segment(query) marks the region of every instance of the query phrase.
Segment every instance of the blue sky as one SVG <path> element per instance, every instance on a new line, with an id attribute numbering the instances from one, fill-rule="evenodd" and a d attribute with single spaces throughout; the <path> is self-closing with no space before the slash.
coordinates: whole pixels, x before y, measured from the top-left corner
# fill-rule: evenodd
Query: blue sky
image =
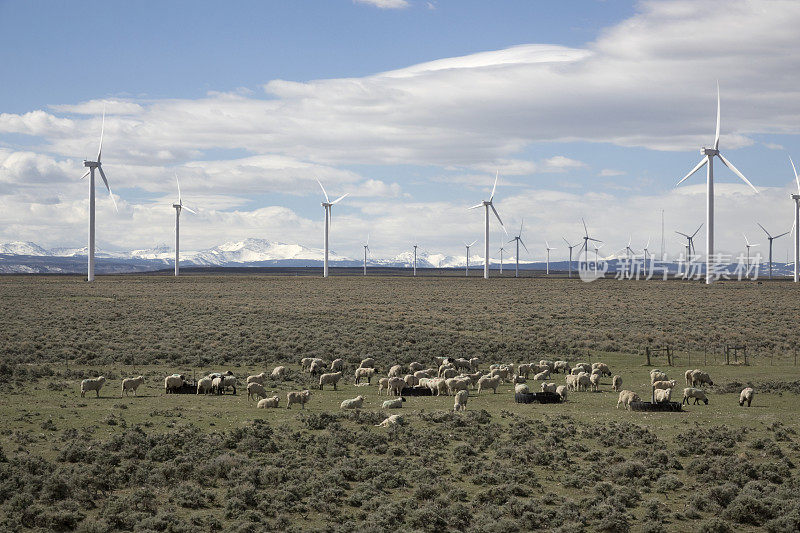
<path id="1" fill-rule="evenodd" d="M 722 88 L 722 151 L 762 192 L 756 197 L 727 170 L 717 166 L 717 241 L 719 250 L 737 254 L 743 247 L 742 232 L 760 243 L 756 220 L 780 233 L 790 226 L 791 171 L 786 154 L 800 154 L 796 136 L 800 108 L 796 83 L 799 10 L 794 2 L 776 2 L 769 11 L 757 3 L 732 1 L 598 2 L 335 0 L 280 2 L 0 2 L 0 59 L 6 78 L 0 86 L 0 212 L 0 241 L 31 240 L 46 246 L 81 246 L 85 240 L 86 194 L 81 159 L 96 151 L 102 108 L 108 111 L 104 162 L 121 210 L 116 214 L 108 201 L 98 204 L 98 247 L 109 249 L 145 248 L 172 241 L 173 172 L 181 174 L 185 199 L 199 208 L 199 215 L 182 225 L 182 241 L 195 250 L 251 236 L 320 247 L 322 212 L 315 176 L 323 180 L 330 193 L 353 192 L 334 212 L 333 248 L 344 256 L 358 256 L 358 244 L 369 230 L 375 255 L 390 256 L 403 252 L 415 236 L 427 251 L 460 254 L 462 241 L 482 238 L 481 215 L 464 209 L 487 195 L 496 169 L 502 174 L 496 204 L 510 231 L 525 217 L 529 259 L 542 259 L 545 239 L 577 238 L 583 216 L 612 252 L 633 241 L 660 240 L 660 209 L 665 208 L 668 232 L 701 223 L 705 217 L 704 176 L 698 175 L 677 190 L 672 186 L 700 159 L 699 148 L 712 143 L 717 78 Z M 667 251 L 679 252 L 679 242 L 667 235 Z M 702 21 L 711 10 L 718 13 L 713 26 Z M 493 225 L 492 250 L 503 232 Z M 790 242 L 775 244 L 778 258 Z"/>

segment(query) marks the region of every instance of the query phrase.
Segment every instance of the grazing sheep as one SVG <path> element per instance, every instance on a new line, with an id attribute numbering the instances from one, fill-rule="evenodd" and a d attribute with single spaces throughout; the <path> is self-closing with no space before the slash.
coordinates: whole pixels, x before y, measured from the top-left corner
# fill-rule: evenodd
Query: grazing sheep
<path id="1" fill-rule="evenodd" d="M 411 374 L 408 374 L 403 377 L 403 379 L 408 387 L 414 387 L 419 384 L 419 379 L 415 377 L 415 376 Z"/>
<path id="2" fill-rule="evenodd" d="M 257 400 L 260 398 L 266 398 L 267 394 L 264 386 L 260 384 L 255 382 L 247 383 L 247 390 L 248 400 L 252 398 L 253 399 Z"/>
<path id="3" fill-rule="evenodd" d="M 654 399 L 656 403 L 667 403 L 671 401 L 671 395 L 673 388 L 667 388 L 663 389 L 654 389 Z"/>
<path id="4" fill-rule="evenodd" d="M 443 394 L 447 395 L 447 389 L 445 380 L 442 378 L 424 378 L 420 380 L 420 384 L 427 387 L 431 391 L 433 395 L 439 396 L 439 395 Z"/>
<path id="5" fill-rule="evenodd" d="M 139 386 L 144 382 L 143 376 L 139 376 L 135 378 L 127 378 L 122 381 L 122 387 L 121 396 L 126 395 L 128 391 L 133 391 L 134 396 L 136 396 L 136 391 Z"/>
<path id="6" fill-rule="evenodd" d="M 376 425 L 376 427 L 381 427 L 385 428 L 400 425 L 404 422 L 401 416 L 396 414 L 390 416 L 382 421 L 381 423 Z"/>
<path id="7" fill-rule="evenodd" d="M 591 376 L 585 372 L 582 372 L 577 375 L 577 390 L 579 391 L 583 390 L 584 391 L 588 390 L 592 385 Z"/>
<path id="8" fill-rule="evenodd" d="M 379 396 L 382 395 L 382 391 L 386 390 L 386 394 L 388 397 L 389 393 L 389 388 L 388 386 L 389 380 L 388 376 L 383 378 L 378 379 L 378 385 L 379 389 L 378 392 Z"/>
<path id="9" fill-rule="evenodd" d="M 406 385 L 404 379 L 397 377 L 390 377 L 388 383 L 388 387 L 389 393 L 395 396 L 400 396 L 402 392 Z"/>
<path id="10" fill-rule="evenodd" d="M 556 389 L 556 393 L 561 397 L 561 401 L 565 403 L 567 396 L 567 386 L 563 385 L 559 385 Z"/>
<path id="11" fill-rule="evenodd" d="M 414 371 L 414 377 L 418 379 L 429 378 L 431 378 L 432 374 L 424 370 Z"/>
<path id="12" fill-rule="evenodd" d="M 530 392 L 528 385 L 523 383 L 524 384 L 519 384 L 515 385 L 515 394 L 519 394 L 524 393 L 526 394 Z"/>
<path id="13" fill-rule="evenodd" d="M 454 412 L 465 411 L 469 393 L 467 390 L 461 390 L 455 395 L 454 406 Z"/>
<path id="14" fill-rule="evenodd" d="M 657 381 L 651 384 L 654 389 L 671 389 L 676 387 L 677 382 L 674 380 L 670 380 L 668 381 Z"/>
<path id="15" fill-rule="evenodd" d="M 209 377 L 205 377 L 198 380 L 197 385 L 197 390 L 196 394 L 207 394 L 212 392 L 213 386 L 213 379 Z"/>
<path id="16" fill-rule="evenodd" d="M 257 404 L 257 408 L 278 408 L 279 404 L 279 397 L 276 395 L 272 397 L 260 400 Z"/>
<path id="17" fill-rule="evenodd" d="M 650 371 L 651 383 L 652 384 L 658 381 L 668 381 L 669 379 L 666 373 L 656 370 Z"/>
<path id="18" fill-rule="evenodd" d="M 685 388 L 684 390 L 682 403 L 689 404 L 689 399 L 692 398 L 694 399 L 694 405 L 697 405 L 699 401 L 703 401 L 708 406 L 709 401 L 705 393 L 702 389 L 692 388 Z"/>
<path id="19" fill-rule="evenodd" d="M 212 378 L 212 391 L 217 394 L 222 394 L 222 379 L 221 375 L 216 377 Z"/>
<path id="20" fill-rule="evenodd" d="M 278 366 L 273 369 L 273 370 L 270 375 L 271 379 L 281 380 L 285 378 L 286 372 L 286 368 L 283 366 Z"/>
<path id="21" fill-rule="evenodd" d="M 566 386 L 568 390 L 574 391 L 578 391 L 578 376 L 574 374 L 569 374 L 565 376 Z"/>
<path id="22" fill-rule="evenodd" d="M 257 383 L 264 386 L 264 382 L 266 378 L 267 377 L 265 372 L 261 372 L 260 374 L 255 375 L 251 375 L 247 377 L 246 382 L 247 384 L 252 383 Z"/>
<path id="23" fill-rule="evenodd" d="M 369 357 L 362 359 L 361 364 L 360 362 L 359 368 L 374 368 L 375 366 L 375 362 L 374 358 L 370 357 Z"/>
<path id="24" fill-rule="evenodd" d="M 81 381 L 80 388 L 80 395 L 82 398 L 85 397 L 86 392 L 93 390 L 96 392 L 96 396 L 99 397 L 99 392 L 105 382 L 105 376 L 98 376 L 100 377 L 89 379 L 85 379 Z"/>
<path id="25" fill-rule="evenodd" d="M 601 379 L 601 375 L 602 374 L 594 373 L 589 376 L 590 382 L 590 386 L 592 391 L 595 392 L 599 391 L 600 379 Z"/>
<path id="26" fill-rule="evenodd" d="M 558 386 L 554 383 L 542 383 L 541 386 L 541 391 L 544 392 L 551 392 L 555 393 Z"/>
<path id="27" fill-rule="evenodd" d="M 554 362 L 553 372 L 558 373 L 562 372 L 566 374 L 570 373 L 571 369 L 569 363 L 566 361 L 560 360 Z"/>
<path id="28" fill-rule="evenodd" d="M 444 379 L 449 379 L 453 378 L 458 375 L 458 371 L 454 368 L 447 368 L 440 374 L 442 375 L 438 376 Z"/>
<path id="29" fill-rule="evenodd" d="M 338 372 L 322 374 L 319 380 L 319 389 L 322 390 L 324 385 L 333 385 L 334 390 L 337 390 L 337 385 L 338 381 L 342 378 L 342 372 L 338 370 Z"/>
<path id="30" fill-rule="evenodd" d="M 527 381 L 526 377 L 519 375 L 516 374 L 512 377 L 511 382 L 515 384 L 525 383 Z"/>
<path id="31" fill-rule="evenodd" d="M 612 379 L 612 390 L 619 392 L 621 389 L 622 384 L 622 380 L 621 376 L 617 375 L 615 375 Z"/>
<path id="32" fill-rule="evenodd" d="M 471 386 L 475 388 L 479 379 L 484 375 L 480 372 L 474 372 L 476 373 L 462 375 L 468 378 L 469 378 Z"/>
<path id="33" fill-rule="evenodd" d="M 470 379 L 466 377 L 456 377 L 445 380 L 448 390 L 448 394 L 452 395 L 459 391 L 468 389 L 471 383 Z"/>
<path id="34" fill-rule="evenodd" d="M 313 376 L 320 375 L 324 373 L 327 368 L 326 364 L 322 359 L 317 359 L 311 363 L 309 369 L 309 373 Z"/>
<path id="35" fill-rule="evenodd" d="M 403 368 L 401 365 L 397 364 L 391 367 L 388 373 L 388 377 L 392 378 L 393 377 L 401 377 L 403 374 Z"/>
<path id="36" fill-rule="evenodd" d="M 489 376 L 499 376 L 502 380 L 507 381 L 510 379 L 511 373 L 510 368 L 506 366 L 499 366 L 494 368 L 490 370 Z"/>
<path id="37" fill-rule="evenodd" d="M 478 368 L 480 361 L 478 357 L 474 357 L 469 360 L 470 362 L 471 370 L 474 372 L 478 370 Z"/>
<path id="38" fill-rule="evenodd" d="M 531 370 L 531 365 L 529 364 L 519 364 L 517 370 L 517 375 L 521 377 L 528 378 Z"/>
<path id="39" fill-rule="evenodd" d="M 304 409 L 304 404 L 308 402 L 310 398 L 311 393 L 308 389 L 301 391 L 294 391 L 287 393 L 287 409 L 290 409 L 291 405 L 295 403 L 300 404 L 302 409 Z"/>
<path id="40" fill-rule="evenodd" d="M 347 399 L 341 402 L 340 407 L 342 409 L 361 409 L 363 405 L 365 398 L 360 395 L 353 399 Z"/>
<path id="41" fill-rule="evenodd" d="M 453 360 L 453 364 L 456 370 L 471 371 L 472 367 L 469 360 L 462 358 L 458 358 Z"/>
<path id="42" fill-rule="evenodd" d="M 753 388 L 747 387 L 741 391 L 739 401 L 739 406 L 743 406 L 746 401 L 749 408 L 750 406 L 755 392 Z"/>
<path id="43" fill-rule="evenodd" d="M 331 372 L 342 372 L 344 368 L 344 360 L 340 358 L 339 358 L 332 360 L 330 367 Z"/>
<path id="44" fill-rule="evenodd" d="M 592 368 L 591 364 L 585 363 L 576 363 L 573 367 L 571 372 L 574 374 L 577 374 L 576 369 L 579 369 L 579 371 L 585 372 L 590 375 Z"/>
<path id="45" fill-rule="evenodd" d="M 370 383 L 372 378 L 375 373 L 375 369 L 371 367 L 360 367 L 355 370 L 355 384 L 359 384 L 361 379 L 366 378 L 368 383 Z"/>
<path id="46" fill-rule="evenodd" d="M 696 388 L 700 386 L 705 385 L 713 386 L 713 382 L 711 379 L 709 374 L 703 371 L 699 370 L 694 370 L 691 375 L 691 381 L 692 387 Z"/>
<path id="47" fill-rule="evenodd" d="M 440 365 L 437 371 L 437 376 L 439 377 L 443 377 L 443 373 L 447 370 L 450 369 L 455 370 L 455 366 L 449 363 L 442 363 L 444 364 Z"/>
<path id="48" fill-rule="evenodd" d="M 547 360 L 540 360 L 538 364 L 540 368 L 544 366 L 548 367 L 549 368 L 551 372 L 555 369 L 555 364 L 553 361 Z"/>
<path id="49" fill-rule="evenodd" d="M 174 375 L 166 376 L 164 382 L 165 394 L 172 393 L 179 389 L 183 386 L 185 379 L 184 375 L 172 374 Z"/>
<path id="50" fill-rule="evenodd" d="M 229 373 L 222 376 L 222 392 L 229 387 L 232 388 L 232 393 L 235 395 L 237 392 L 236 387 L 237 381 L 236 377 Z"/>
<path id="51" fill-rule="evenodd" d="M 316 358 L 307 357 L 303 358 L 302 358 L 300 363 L 303 371 L 307 371 L 311 364 L 315 359 Z"/>
<path id="52" fill-rule="evenodd" d="M 482 376 L 478 381 L 477 388 L 478 395 L 482 390 L 491 388 L 496 395 L 497 389 L 501 382 L 502 378 L 500 375 L 490 375 L 486 376 Z"/>
<path id="53" fill-rule="evenodd" d="M 692 373 L 697 370 L 690 369 L 685 371 L 685 383 L 688 388 L 692 385 L 692 377 L 691 379 Z"/>
<path id="54" fill-rule="evenodd" d="M 549 369 L 547 370 L 536 374 L 533 378 L 534 381 L 544 381 L 550 378 L 550 371 Z"/>
<path id="55" fill-rule="evenodd" d="M 420 363 L 415 361 L 414 362 L 408 364 L 409 371 L 412 375 L 413 374 L 418 371 L 424 370 L 424 366 Z"/>
<path id="56" fill-rule="evenodd" d="M 395 409 L 402 408 L 402 403 L 406 401 L 406 399 L 402 397 L 384 401 L 382 405 L 382 409 Z"/>
<path id="57" fill-rule="evenodd" d="M 592 364 L 592 370 L 600 370 L 602 376 L 612 376 L 610 369 L 607 364 L 601 362 L 597 362 Z"/>
<path id="58" fill-rule="evenodd" d="M 628 410 L 631 403 L 640 401 L 640 397 L 635 393 L 628 390 L 624 390 L 620 392 L 617 405 L 617 410 L 621 404 Z"/>

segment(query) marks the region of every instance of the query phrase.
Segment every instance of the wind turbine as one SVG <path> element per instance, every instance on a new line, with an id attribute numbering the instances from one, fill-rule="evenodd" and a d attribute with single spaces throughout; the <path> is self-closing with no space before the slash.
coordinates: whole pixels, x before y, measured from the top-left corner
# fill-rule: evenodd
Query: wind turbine
<path id="1" fill-rule="evenodd" d="M 468 245 L 465 241 L 466 253 L 466 275 L 468 278 L 469 274 L 469 255 L 470 247 L 475 244 L 478 241 L 476 240 L 469 244 Z"/>
<path id="2" fill-rule="evenodd" d="M 713 171 L 713 159 L 716 155 L 725 166 L 731 170 L 757 193 L 759 192 L 747 179 L 744 175 L 722 156 L 719 150 L 720 130 L 720 103 L 719 86 L 717 83 L 718 93 L 717 117 L 714 148 L 702 148 L 703 159 L 684 177 L 675 186 L 683 182 L 705 165 L 708 165 L 707 172 L 707 208 L 706 227 L 707 231 L 706 252 L 706 284 L 713 283 L 715 274 L 713 265 L 714 259 L 714 194 Z"/>
<path id="3" fill-rule="evenodd" d="M 584 226 L 585 231 L 585 235 L 583 238 L 584 241 L 582 249 L 584 250 L 585 267 L 588 271 L 588 241 L 600 242 L 604 242 L 603 241 L 590 237 L 589 238 L 588 229 L 584 219 L 582 218 L 582 222 Z"/>
<path id="4" fill-rule="evenodd" d="M 516 240 L 516 252 L 515 259 L 516 263 L 515 268 L 515 277 L 519 277 L 518 273 L 519 269 L 519 248 L 520 242 L 527 253 L 528 252 L 527 248 L 521 238 L 522 231 L 524 222 L 524 218 L 521 222 L 520 229 L 518 235 L 511 239 L 508 243 L 515 242 Z"/>
<path id="5" fill-rule="evenodd" d="M 624 249 L 626 253 L 626 268 L 630 270 L 632 266 L 631 263 L 631 255 L 632 253 L 635 257 L 635 253 L 633 250 L 630 246 L 632 241 L 632 237 L 630 235 L 629 237 L 629 241 Z"/>
<path id="6" fill-rule="evenodd" d="M 475 209 L 481 207 L 485 207 L 485 247 L 484 270 L 484 278 L 489 279 L 489 266 L 490 262 L 489 255 L 489 207 L 492 210 L 506 235 L 508 236 L 507 232 L 493 204 L 493 200 L 499 175 L 499 171 L 497 171 L 493 187 L 489 200 L 485 200 L 478 204 L 469 208 L 470 209 Z"/>
<path id="7" fill-rule="evenodd" d="M 795 216 L 794 227 L 795 231 L 794 236 L 794 282 L 796 283 L 800 281 L 800 272 L 799 268 L 800 260 L 800 231 L 797 229 L 800 228 L 800 177 L 798 177 L 797 171 L 791 157 L 789 157 L 795 176 L 798 190 L 798 194 L 792 194 L 791 197 L 795 202 Z"/>
<path id="8" fill-rule="evenodd" d="M 95 250 L 95 170 L 98 171 L 109 193 L 111 199 L 117 213 L 118 209 L 106 177 L 103 171 L 101 161 L 102 145 L 104 132 L 105 110 L 104 108 L 102 120 L 100 143 L 97 157 L 95 161 L 84 160 L 84 166 L 88 168 L 87 172 L 83 175 L 81 179 L 90 176 L 89 214 L 88 245 L 87 254 L 88 258 L 87 273 L 87 281 L 90 282 L 94 281 Z"/>
<path id="9" fill-rule="evenodd" d="M 546 252 L 547 256 L 546 263 L 546 274 L 549 275 L 549 269 L 550 251 L 557 249 L 553 247 L 550 247 L 548 242 L 546 240 Z"/>
<path id="10" fill-rule="evenodd" d="M 644 263 L 645 273 L 645 277 L 649 276 L 648 269 L 648 265 L 647 260 L 649 253 L 649 249 L 650 237 L 648 234 L 648 238 L 647 243 L 643 249 Z"/>
<path id="11" fill-rule="evenodd" d="M 690 259 L 692 253 L 695 249 L 694 243 L 694 239 L 697 234 L 700 230 L 703 225 L 702 223 L 697 229 L 691 236 L 685 233 L 677 231 L 675 232 L 684 237 L 687 238 L 687 252 L 684 269 L 684 277 L 688 276 L 688 271 Z"/>
<path id="12" fill-rule="evenodd" d="M 413 263 L 413 274 L 414 278 L 416 276 L 417 262 L 417 251 L 418 245 L 414 243 L 413 247 L 414 253 L 413 251 L 414 256 Z"/>
<path id="13" fill-rule="evenodd" d="M 364 256 L 363 275 L 366 276 L 367 274 L 367 254 L 369 250 L 369 246 L 368 246 L 370 234 L 368 232 L 368 237 L 366 243 L 361 244 L 364 248 Z"/>
<path id="14" fill-rule="evenodd" d="M 562 238 L 567 245 L 567 246 L 569 250 L 569 257 L 568 274 L 569 278 L 571 278 L 572 272 L 572 266 L 573 248 L 578 246 L 578 244 L 573 245 L 562 236 Z"/>
<path id="15" fill-rule="evenodd" d="M 772 236 L 764 227 L 764 226 L 757 222 L 758 226 L 764 231 L 768 238 L 769 244 L 769 279 L 772 279 L 772 269 L 773 259 L 772 261 L 773 253 L 773 240 L 774 240 L 790 233 L 790 231 L 785 232 L 776 236 Z"/>
<path id="16" fill-rule="evenodd" d="M 502 277 L 503 269 L 503 257 L 504 247 L 501 246 L 499 249 L 500 255 L 500 273 Z"/>
<path id="17" fill-rule="evenodd" d="M 329 239 L 329 229 L 331 217 L 332 206 L 339 202 L 350 193 L 346 193 L 335 200 L 331 202 L 322 184 L 318 178 L 315 178 L 320 186 L 326 201 L 321 203 L 325 210 L 324 233 L 324 260 L 323 277 L 328 277 Z"/>
<path id="18" fill-rule="evenodd" d="M 603 245 L 603 244 L 597 245 L 599 244 L 593 243 L 593 247 L 595 252 L 595 260 L 594 269 L 595 275 L 597 271 L 597 267 L 599 260 L 598 254 L 599 250 Z"/>
<path id="19" fill-rule="evenodd" d="M 178 194 L 178 203 L 171 205 L 176 210 L 175 233 L 175 257 L 174 274 L 177 278 L 179 274 L 179 262 L 180 256 L 179 252 L 180 248 L 179 246 L 180 238 L 179 240 L 180 217 L 181 211 L 184 209 L 196 215 L 196 212 L 182 204 L 182 198 L 177 173 L 175 175 Z"/>
<path id="20" fill-rule="evenodd" d="M 747 254 L 747 267 L 749 271 L 750 265 L 750 248 L 753 247 L 760 245 L 758 244 L 751 244 L 744 233 L 742 234 L 746 242 Z"/>

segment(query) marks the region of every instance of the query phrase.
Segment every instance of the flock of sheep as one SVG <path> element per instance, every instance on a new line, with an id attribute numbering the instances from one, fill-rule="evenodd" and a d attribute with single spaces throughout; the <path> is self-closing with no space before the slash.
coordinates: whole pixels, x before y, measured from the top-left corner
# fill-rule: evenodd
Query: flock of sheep
<path id="1" fill-rule="evenodd" d="M 622 404 L 627 411 L 632 402 L 642 401 L 637 394 L 629 390 L 622 390 L 622 377 L 613 375 L 608 365 L 603 362 L 570 364 L 562 360 L 556 361 L 542 360 L 536 363 L 508 364 L 491 364 L 486 373 L 480 371 L 478 358 L 466 359 L 438 358 L 438 367 L 426 368 L 420 362 L 412 362 L 405 367 L 398 364 L 391 367 L 386 376 L 378 379 L 378 395 L 396 396 L 381 403 L 384 409 L 401 408 L 405 399 L 402 395 L 406 388 L 427 389 L 435 396 L 454 395 L 454 411 L 462 411 L 466 409 L 470 389 L 476 390 L 477 394 L 490 389 L 495 393 L 502 382 L 515 383 L 515 393 L 529 393 L 528 379 L 541 382 L 541 391 L 557 394 L 561 401 L 566 401 L 568 391 L 599 391 L 601 377 L 612 377 L 612 390 L 619 392 L 617 408 Z M 331 386 L 335 391 L 344 374 L 344 360 L 336 359 L 329 364 L 320 358 L 303 358 L 300 362 L 303 371 L 318 379 L 318 389 Z M 277 366 L 268 376 L 266 372 L 249 376 L 246 381 L 247 398 L 257 400 L 257 408 L 279 408 L 279 396 L 269 396 L 264 385 L 266 379 L 283 380 L 288 372 L 285 366 Z M 709 401 L 705 391 L 699 387 L 713 384 L 709 374 L 698 369 L 685 371 L 686 387 L 683 392 L 683 403 L 687 404 L 693 399 L 695 405 L 701 401 L 708 405 Z M 229 389 L 236 393 L 237 378 L 229 372 L 209 374 L 197 381 L 196 394 L 220 394 Z M 672 392 L 678 383 L 659 370 L 654 368 L 650 373 L 653 400 L 658 403 L 671 402 Z M 374 358 L 364 358 L 354 373 L 355 386 L 369 386 L 377 373 Z M 287 392 L 286 409 L 297 403 L 302 409 L 311 397 L 311 390 Z M 102 376 L 81 381 L 80 396 L 85 397 L 86 392 L 94 390 L 98 396 L 106 380 Z M 182 388 L 186 382 L 184 375 L 174 374 L 164 378 L 165 394 L 173 393 Z M 143 376 L 123 379 L 121 395 L 133 394 L 144 381 Z M 362 395 L 341 402 L 340 409 L 362 409 L 366 398 Z M 751 404 L 755 390 L 749 387 L 741 391 L 739 405 Z M 379 425 L 384 427 L 402 423 L 402 417 L 394 414 Z M 552 374 L 565 373 L 565 386 L 550 381 Z"/>

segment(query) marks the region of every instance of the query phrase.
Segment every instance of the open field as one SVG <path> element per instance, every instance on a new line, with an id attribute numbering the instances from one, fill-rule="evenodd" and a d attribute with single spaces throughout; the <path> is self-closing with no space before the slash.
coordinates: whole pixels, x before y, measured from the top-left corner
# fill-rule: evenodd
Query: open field
<path id="1" fill-rule="evenodd" d="M 642 283 L 602 280 L 591 284 L 561 279 L 518 279 L 299 278 L 237 275 L 170 278 L 155 276 L 100 277 L 92 286 L 72 277 L 1 277 L 0 363 L 0 505 L 2 529 L 34 528 L 95 531 L 308 530 L 639 531 L 796 531 L 800 523 L 800 421 L 800 378 L 793 360 L 800 292 L 790 283 Z M 714 380 L 709 405 L 693 405 L 676 414 L 644 414 L 615 409 L 616 397 L 606 377 L 599 393 L 572 392 L 564 405 L 515 405 L 512 384 L 504 384 L 497 394 L 470 395 L 466 414 L 452 414 L 452 397 L 410 397 L 401 411 L 406 424 L 389 430 L 373 426 L 385 418 L 376 387 L 355 387 L 349 375 L 363 356 L 372 354 L 383 372 L 392 364 L 416 361 L 432 367 L 434 356 L 479 356 L 484 370 L 491 363 L 557 359 L 607 362 L 627 388 L 647 396 L 649 378 L 640 349 L 669 343 L 678 351 L 675 369 L 659 358 L 652 362 L 683 386 L 684 369 L 708 369 Z M 280 410 L 257 410 L 241 391 L 235 396 L 163 395 L 163 376 L 173 372 L 199 375 L 229 369 L 242 379 L 281 363 L 290 367 L 289 380 L 266 384 L 281 396 Z M 348 378 L 338 391 L 314 391 L 306 409 L 285 410 L 285 391 L 314 387 L 313 381 L 299 370 L 300 357 L 345 358 Z M 751 366 L 724 366 L 712 347 L 747 342 Z M 110 379 L 99 398 L 78 396 L 79 379 L 102 374 Z M 138 397 L 119 398 L 121 377 L 146 376 Z M 360 412 L 341 412 L 337 404 L 362 393 L 368 400 Z M 738 407 L 738 393 L 748 383 L 758 390 L 752 408 Z"/>

